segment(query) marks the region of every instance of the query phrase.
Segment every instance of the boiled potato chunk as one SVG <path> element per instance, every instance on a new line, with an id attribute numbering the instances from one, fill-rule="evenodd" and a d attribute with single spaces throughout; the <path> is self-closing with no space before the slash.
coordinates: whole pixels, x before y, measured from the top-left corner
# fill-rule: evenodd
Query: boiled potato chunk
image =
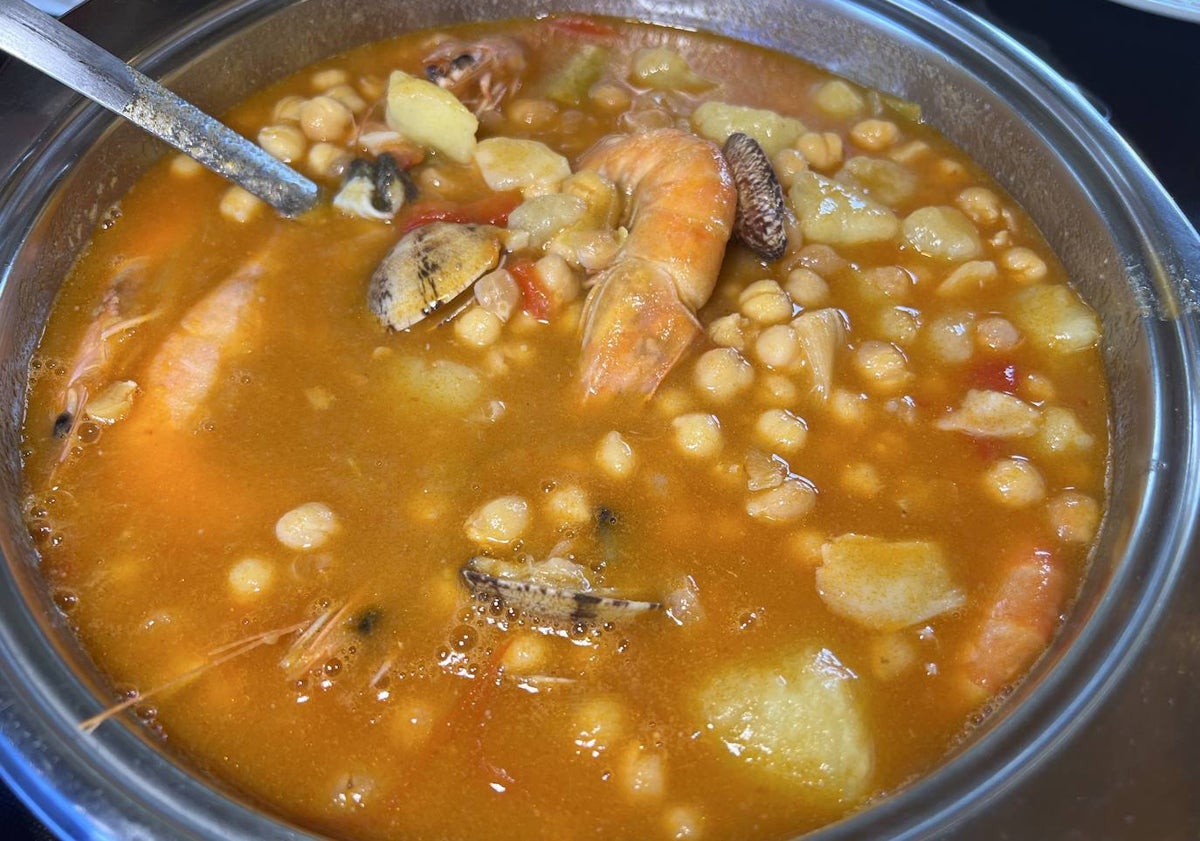
<path id="1" fill-rule="evenodd" d="M 837 246 L 847 246 L 895 239 L 900 229 L 900 221 L 889 208 L 871 199 L 854 187 L 836 182 L 812 172 L 801 172 L 796 175 L 789 193 L 789 199 L 800 222 L 805 240 Z"/>
<path id="2" fill-rule="evenodd" d="M 876 630 L 888 631 L 901 629 L 962 606 L 965 601 L 965 592 L 954 584 L 946 558 L 937 544 L 923 541 L 888 541 L 870 536 L 846 534 L 826 542 L 821 551 L 823 564 L 815 571 L 819 595 L 834 613 Z"/>
<path id="3" fill-rule="evenodd" d="M 717 675 L 702 690 L 698 699 L 707 725 L 735 761 L 739 761 L 777 785 L 808 790 L 813 796 L 828 802 L 852 802 L 865 795 L 873 768 L 873 746 L 854 691 L 856 676 L 827 649 L 809 648 L 774 661 L 768 666 L 735 666 Z"/>
<path id="4" fill-rule="evenodd" d="M 477 118 L 453 94 L 433 83 L 400 71 L 394 71 L 389 78 L 385 119 L 389 127 L 415 143 L 443 154 L 459 163 L 469 163 L 476 144 Z"/>
<path id="5" fill-rule="evenodd" d="M 1100 338 L 1100 325 L 1096 314 L 1070 289 L 1064 286 L 1032 286 L 1020 291 L 1015 297 L 1014 322 L 1036 344 L 1046 349 L 1063 353 L 1073 353 L 1093 347 Z"/>
<path id="6" fill-rule="evenodd" d="M 384 376 L 398 404 L 404 408 L 423 408 L 435 414 L 460 415 L 478 404 L 483 396 L 483 382 L 478 372 L 467 366 L 448 360 L 429 360 L 414 356 L 399 356 L 384 359 Z"/>
<path id="7" fill-rule="evenodd" d="M 474 150 L 474 159 L 485 181 L 491 189 L 496 191 L 519 190 L 527 197 L 545 194 L 554 190 L 571 174 L 567 159 L 539 141 L 501 137 L 495 137 L 479 142 Z"/>
<path id="8" fill-rule="evenodd" d="M 732 133 L 740 132 L 748 135 L 758 142 L 768 156 L 772 157 L 783 149 L 792 146 L 800 136 L 806 132 L 806 128 L 799 120 L 783 116 L 773 111 L 733 105 L 717 101 L 709 101 L 699 106 L 691 116 L 692 126 L 699 134 L 720 145 L 724 143 Z"/>

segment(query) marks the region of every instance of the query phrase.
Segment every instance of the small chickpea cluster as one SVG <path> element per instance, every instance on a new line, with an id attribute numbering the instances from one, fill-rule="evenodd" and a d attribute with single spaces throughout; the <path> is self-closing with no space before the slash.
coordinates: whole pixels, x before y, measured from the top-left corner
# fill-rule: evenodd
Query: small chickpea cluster
<path id="1" fill-rule="evenodd" d="M 318 549 L 326 545 L 341 529 L 340 520 L 328 505 L 318 502 L 307 502 L 284 513 L 276 523 L 274 531 L 277 540 L 285 549 L 303 553 Z M 270 593 L 277 576 L 277 564 L 267 558 L 255 555 L 238 560 L 230 567 L 227 578 L 231 594 L 236 601 L 246 603 Z"/>
<path id="2" fill-rule="evenodd" d="M 365 119 L 370 103 L 383 96 L 384 86 L 381 80 L 369 76 L 354 80 L 346 70 L 332 68 L 314 72 L 309 81 L 314 94 L 310 97 L 290 95 L 279 100 L 272 109 L 272 121 L 258 131 L 255 139 L 261 148 L 279 160 L 297 167 L 314 177 L 324 179 L 339 177 L 352 157 L 352 149 L 361 121 Z M 251 221 L 265 209 L 264 203 L 241 187 L 231 186 L 223 194 L 219 203 L 220 214 L 227 220 L 241 224 Z M 178 155 L 171 160 L 170 171 L 175 177 L 190 178 L 203 170 L 202 166 L 186 156 Z"/>

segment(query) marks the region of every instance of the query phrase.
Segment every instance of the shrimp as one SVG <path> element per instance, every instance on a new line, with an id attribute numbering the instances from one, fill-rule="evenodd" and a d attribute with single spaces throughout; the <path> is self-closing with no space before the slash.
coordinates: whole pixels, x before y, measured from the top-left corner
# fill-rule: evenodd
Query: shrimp
<path id="1" fill-rule="evenodd" d="M 976 703 L 992 696 L 1021 673 L 1047 646 L 1058 624 L 1065 593 L 1065 577 L 1051 552 L 1030 547 L 1015 553 L 998 588 L 992 608 L 976 634 L 965 646 L 959 664 L 968 697 Z"/>
<path id="2" fill-rule="evenodd" d="M 58 464 L 64 462 L 73 444 L 76 430 L 85 411 L 91 390 L 104 380 L 111 365 L 113 356 L 109 346 L 112 339 L 155 317 L 155 312 L 134 316 L 127 315 L 124 310 L 131 295 L 130 288 L 141 283 L 146 268 L 144 259 L 125 262 L 114 277 L 97 308 L 72 360 L 60 400 L 61 412 L 56 416 L 53 426 L 53 436 L 64 441 Z"/>
<path id="3" fill-rule="evenodd" d="M 259 279 L 265 266 L 261 254 L 243 266 L 193 306 L 182 318 L 178 329 L 166 338 L 150 362 L 143 383 L 145 396 L 141 410 L 142 419 L 178 430 L 186 429 L 208 396 L 217 380 L 221 367 L 240 347 L 255 315 L 255 306 L 259 298 Z"/>
<path id="4" fill-rule="evenodd" d="M 444 41 L 424 59 L 424 71 L 427 79 L 452 93 L 477 115 L 497 108 L 505 98 L 516 93 L 521 83 L 520 75 L 525 68 L 526 62 L 523 49 L 515 40 L 503 37 L 490 37 L 469 44 L 452 38 Z"/>
<path id="5" fill-rule="evenodd" d="M 701 329 L 694 313 L 712 294 L 731 232 L 736 208 L 736 192 L 728 167 L 718 148 L 709 141 L 678 129 L 661 129 L 642 134 L 605 138 L 584 157 L 580 165 L 614 182 L 627 198 L 625 216 L 630 233 L 612 264 L 597 275 L 583 307 L 582 376 L 585 398 L 624 393 L 652 394 Z"/>

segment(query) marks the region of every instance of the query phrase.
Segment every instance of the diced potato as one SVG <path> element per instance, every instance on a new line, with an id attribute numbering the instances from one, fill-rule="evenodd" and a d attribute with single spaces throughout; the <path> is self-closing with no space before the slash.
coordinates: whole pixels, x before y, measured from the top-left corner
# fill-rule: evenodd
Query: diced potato
<path id="1" fill-rule="evenodd" d="M 1095 443 L 1094 437 L 1086 431 L 1074 413 L 1069 409 L 1061 407 L 1047 407 L 1044 411 L 1044 419 L 1035 441 L 1043 451 L 1050 453 L 1076 453 L 1088 451 Z"/>
<path id="2" fill-rule="evenodd" d="M 603 230 L 616 228 L 621 208 L 615 185 L 593 170 L 582 170 L 571 175 L 560 184 L 561 193 L 581 199 L 586 207 L 586 213 L 582 225 Z"/>
<path id="3" fill-rule="evenodd" d="M 659 90 L 676 90 L 690 92 L 697 92 L 713 87 L 715 83 L 700 76 L 693 71 L 684 57 L 672 49 L 662 46 L 638 50 L 633 57 L 630 78 L 636 84 Z"/>
<path id="4" fill-rule="evenodd" d="M 485 181 L 490 188 L 497 191 L 520 190 L 527 196 L 543 195 L 554 190 L 571 174 L 567 159 L 539 141 L 499 137 L 493 137 L 480 142 L 474 148 L 474 159 Z"/>
<path id="5" fill-rule="evenodd" d="M 733 759 L 777 785 L 808 790 L 806 796 L 826 798 L 831 802 L 854 801 L 866 794 L 873 769 L 873 746 L 855 694 L 854 681 L 858 678 L 828 650 L 811 648 L 773 660 L 771 666 L 735 666 L 717 675 L 700 691 L 699 706 L 709 728 Z"/>
<path id="6" fill-rule="evenodd" d="M 977 230 L 969 218 L 956 208 L 945 206 L 932 206 L 918 209 L 905 218 L 903 225 L 904 234 L 909 243 L 922 254 L 934 258 L 955 261 L 971 260 L 982 253 L 982 244 Z"/>
<path id="7" fill-rule="evenodd" d="M 402 71 L 394 71 L 389 78 L 385 119 L 389 127 L 415 143 L 443 154 L 460 164 L 469 162 L 476 145 L 475 135 L 478 127 L 478 120 L 452 93 L 427 80 L 412 76 Z"/>
<path id="8" fill-rule="evenodd" d="M 996 391 L 971 389 L 967 392 L 959 409 L 935 422 L 938 428 L 945 431 L 960 431 L 972 436 L 997 438 L 1018 437 L 1028 437 L 1038 431 L 1042 413 L 1035 407 L 1010 394 Z"/>
<path id="9" fill-rule="evenodd" d="M 519 229 L 529 233 L 528 247 L 539 248 L 547 242 L 559 232 L 581 221 L 586 211 L 586 206 L 583 200 L 578 197 L 560 194 L 550 194 L 529 199 L 513 210 L 508 219 L 509 230 Z"/>
<path id="10" fill-rule="evenodd" d="M 427 361 L 419 357 L 402 356 L 387 359 L 387 381 L 399 400 L 442 413 L 455 414 L 468 410 L 479 402 L 483 395 L 483 384 L 479 373 L 470 367 L 446 360 Z"/>
<path id="11" fill-rule="evenodd" d="M 800 136 L 806 132 L 804 125 L 798 120 L 784 116 L 772 111 L 739 106 L 717 101 L 709 101 L 699 106 L 691 115 L 691 124 L 699 134 L 719 144 L 723 144 L 731 133 L 740 132 L 746 134 L 756 140 L 770 158 L 783 149 L 792 146 Z"/>
<path id="12" fill-rule="evenodd" d="M 947 561 L 938 544 L 922 541 L 889 541 L 864 535 L 846 534 L 828 541 L 822 548 L 822 566 L 815 571 L 819 595 L 834 613 L 875 630 L 897 630 L 929 619 L 942 613 L 962 607 L 966 594 L 953 583 Z"/>
<path id="13" fill-rule="evenodd" d="M 600 78 L 609 62 L 610 51 L 600 45 L 584 43 L 573 50 L 564 67 L 549 79 L 545 86 L 545 94 L 548 99 L 568 107 L 577 107 L 586 97 L 589 90 Z"/>
<path id="14" fill-rule="evenodd" d="M 868 195 L 884 204 L 895 207 L 911 199 L 915 192 L 917 184 L 917 175 L 910 169 L 895 162 L 885 159 L 866 156 L 857 156 L 847 161 L 837 175 L 835 180 L 852 185 L 860 186 L 865 189 Z"/>
<path id="15" fill-rule="evenodd" d="M 824 400 L 831 393 L 836 349 L 846 342 L 846 328 L 841 311 L 831 308 L 803 312 L 792 321 L 791 326 L 797 339 L 801 357 L 807 364 L 811 375 L 813 391 Z"/>
<path id="16" fill-rule="evenodd" d="M 137 390 L 137 383 L 129 380 L 121 380 L 112 383 L 89 401 L 86 405 L 85 414 L 90 420 L 100 423 L 111 424 L 124 418 L 132 407 L 133 400 Z"/>
<path id="17" fill-rule="evenodd" d="M 1073 353 L 1093 347 L 1100 338 L 1100 325 L 1096 314 L 1069 288 L 1062 286 L 1033 286 L 1022 290 L 1014 296 L 1013 319 L 1030 340 L 1044 348 L 1064 353 Z"/>
<path id="18" fill-rule="evenodd" d="M 831 180 L 812 172 L 803 172 L 796 175 L 788 197 L 800 223 L 806 241 L 838 246 L 855 245 L 872 242 L 888 241 L 896 237 L 900 229 L 900 222 L 891 210 L 868 197 L 857 189 Z"/>
<path id="19" fill-rule="evenodd" d="M 814 99 L 817 106 L 828 115 L 838 118 L 846 118 L 862 111 L 867 103 L 861 93 L 847 82 L 837 79 L 825 83 L 815 92 Z"/>

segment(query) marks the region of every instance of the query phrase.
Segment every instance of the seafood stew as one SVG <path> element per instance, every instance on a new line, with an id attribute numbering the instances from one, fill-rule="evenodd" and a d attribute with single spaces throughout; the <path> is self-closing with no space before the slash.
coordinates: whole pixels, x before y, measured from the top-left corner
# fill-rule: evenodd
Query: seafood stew
<path id="1" fill-rule="evenodd" d="M 621 837 L 786 837 L 858 809 L 935 765 L 1047 644 L 1080 579 L 1105 499 L 1106 407 L 1095 316 L 1078 300 L 1029 220 L 972 164 L 917 120 L 913 107 L 852 86 L 791 59 L 713 38 L 591 18 L 555 18 L 407 37 L 343 55 L 255 97 L 230 115 L 232 124 L 328 186 L 332 206 L 290 223 L 182 159 L 167 160 L 113 209 L 62 294 L 33 368 L 26 427 L 27 516 L 58 603 L 128 703 L 124 709 L 202 768 L 299 823 L 342 837 L 614 834 Z"/>

